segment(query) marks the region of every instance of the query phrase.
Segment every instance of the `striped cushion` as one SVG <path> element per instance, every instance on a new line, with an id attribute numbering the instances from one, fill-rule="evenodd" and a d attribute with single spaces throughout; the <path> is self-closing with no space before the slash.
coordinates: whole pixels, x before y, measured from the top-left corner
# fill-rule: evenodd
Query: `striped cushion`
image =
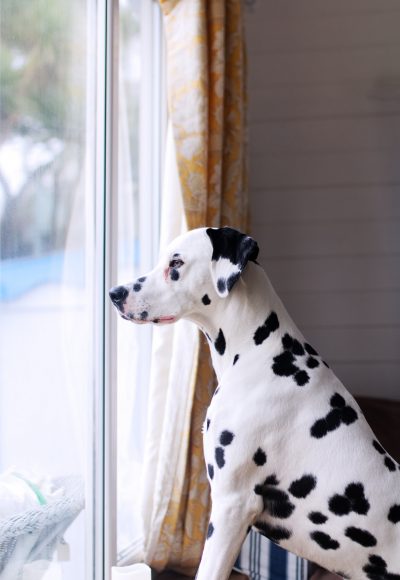
<path id="1" fill-rule="evenodd" d="M 308 562 L 288 552 L 253 530 L 251 530 L 246 539 L 243 545 L 238 559 L 234 567 L 249 575 L 251 580 L 306 580 L 308 576 Z"/>

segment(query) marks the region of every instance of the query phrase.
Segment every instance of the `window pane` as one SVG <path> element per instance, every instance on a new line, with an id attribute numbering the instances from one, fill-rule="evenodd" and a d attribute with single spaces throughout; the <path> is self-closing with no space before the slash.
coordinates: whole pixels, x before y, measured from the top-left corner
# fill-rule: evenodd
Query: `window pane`
<path id="1" fill-rule="evenodd" d="M 139 218 L 139 160 L 138 156 L 140 89 L 141 68 L 140 33 L 140 0 L 125 0 L 120 3 L 119 133 L 118 242 L 118 282 L 131 281 L 140 274 Z M 140 416 L 137 412 L 141 403 L 138 399 L 140 390 L 137 386 L 142 338 L 139 334 L 136 326 L 128 324 L 118 317 L 118 345 L 117 349 L 118 363 L 117 371 L 118 375 L 118 430 L 117 489 L 118 523 L 117 546 L 119 555 L 141 536 L 138 498 L 140 493 L 141 475 L 141 440 Z"/>
<path id="2" fill-rule="evenodd" d="M 63 534 L 70 547 L 70 556 L 66 562 L 55 562 L 52 578 L 75 579 L 85 577 L 85 537 L 83 505 L 83 492 L 87 467 L 88 418 L 90 414 L 91 394 L 92 289 L 89 267 L 91 262 L 90 227 L 92 201 L 88 178 L 91 171 L 87 141 L 87 94 L 88 72 L 87 2 L 79 0 L 1 0 L 0 39 L 0 324 L 0 474 L 0 483 L 13 499 L 0 505 L 1 525 L 13 514 L 32 512 L 29 520 L 42 531 L 40 519 L 41 502 L 49 503 L 45 543 L 34 553 L 35 559 L 48 556 L 52 550 L 51 537 Z M 33 552 L 25 535 L 21 534 L 16 538 L 21 548 L 20 561 Z M 11 550 L 7 565 L 12 565 L 16 552 Z M 0 571 L 6 563 L 4 557 L 0 562 Z"/>
<path id="3" fill-rule="evenodd" d="M 159 119 L 161 107 L 160 86 L 160 13 L 157 1 L 121 0 L 120 6 L 119 159 L 118 217 L 118 284 L 133 281 L 151 268 L 154 248 L 158 246 L 159 163 L 161 136 Z M 117 369 L 118 378 L 117 489 L 117 546 L 119 559 L 133 556 L 139 549 L 142 536 L 140 501 L 143 480 L 144 438 L 145 433 L 152 333 L 150 326 L 138 326 L 118 318 Z"/>

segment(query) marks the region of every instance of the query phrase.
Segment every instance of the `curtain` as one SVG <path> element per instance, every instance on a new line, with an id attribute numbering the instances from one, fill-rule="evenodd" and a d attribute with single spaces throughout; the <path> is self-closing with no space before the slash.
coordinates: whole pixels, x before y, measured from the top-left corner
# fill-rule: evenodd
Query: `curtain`
<path id="1" fill-rule="evenodd" d="M 244 41 L 240 0 L 159 0 L 164 16 L 167 45 L 167 71 L 169 115 L 172 126 L 177 180 L 175 190 L 179 188 L 188 229 L 205 226 L 219 227 L 226 224 L 246 231 L 248 225 L 247 171 L 246 162 L 246 109 Z M 216 385 L 206 341 L 190 335 L 190 323 L 181 334 L 168 341 L 163 357 L 173 361 L 175 353 L 190 346 L 186 360 L 191 362 L 191 375 L 186 368 L 185 379 L 179 376 L 179 395 L 168 408 L 168 390 L 172 387 L 161 373 L 154 373 L 151 392 L 161 400 L 156 413 L 150 409 L 150 420 L 155 430 L 150 436 L 148 467 L 145 482 L 147 499 L 144 517 L 147 526 L 145 544 L 146 561 L 158 570 L 168 567 L 192 575 L 198 567 L 206 534 L 210 508 L 209 489 L 203 455 L 201 429 L 207 407 Z M 164 427 L 174 421 L 173 432 L 165 440 L 161 434 L 161 417 Z M 170 331 L 168 327 L 156 331 Z"/>

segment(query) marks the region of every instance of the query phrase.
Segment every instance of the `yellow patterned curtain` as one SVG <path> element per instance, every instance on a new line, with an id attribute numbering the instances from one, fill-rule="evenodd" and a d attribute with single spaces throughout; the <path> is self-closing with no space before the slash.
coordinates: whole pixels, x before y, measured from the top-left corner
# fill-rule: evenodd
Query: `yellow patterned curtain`
<path id="1" fill-rule="evenodd" d="M 244 41 L 241 0 L 159 0 L 164 14 L 167 43 L 167 67 L 169 111 L 173 129 L 179 176 L 188 228 L 229 225 L 246 231 L 248 227 L 248 207 L 246 153 L 246 105 Z M 152 565 L 159 570 L 168 567 L 193 575 L 199 564 L 208 523 L 210 505 L 208 484 L 203 456 L 201 426 L 215 386 L 215 379 L 210 362 L 208 345 L 201 339 L 197 369 L 194 376 L 195 385 L 190 424 L 190 434 L 184 485 L 177 498 L 175 493 L 169 502 L 167 514 L 162 524 L 159 540 L 160 548 L 153 556 Z"/>

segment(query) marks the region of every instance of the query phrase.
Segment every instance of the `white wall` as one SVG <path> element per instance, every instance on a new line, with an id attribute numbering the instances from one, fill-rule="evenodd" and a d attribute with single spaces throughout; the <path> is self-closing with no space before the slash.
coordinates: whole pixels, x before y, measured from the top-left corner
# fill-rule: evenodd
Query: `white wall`
<path id="1" fill-rule="evenodd" d="M 353 393 L 400 400 L 400 1 L 395 0 L 258 0 L 246 12 L 250 107 L 250 180 L 253 232 L 261 247 L 260 260 L 294 319 L 309 340 L 326 359 Z"/>

